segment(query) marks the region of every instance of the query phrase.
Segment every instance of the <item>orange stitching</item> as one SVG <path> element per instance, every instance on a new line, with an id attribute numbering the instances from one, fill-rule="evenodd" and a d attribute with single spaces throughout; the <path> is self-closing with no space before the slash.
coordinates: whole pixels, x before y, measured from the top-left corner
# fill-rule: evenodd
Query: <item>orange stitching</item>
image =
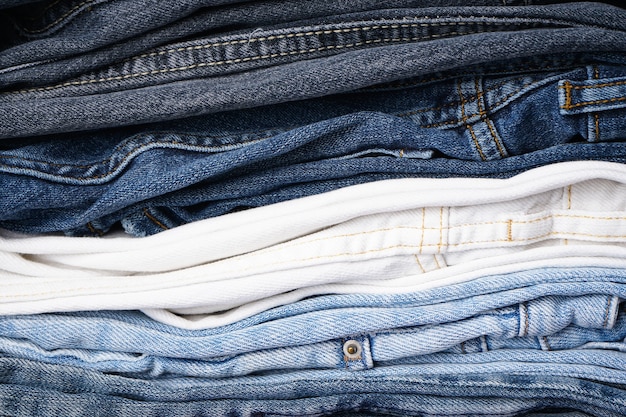
<path id="1" fill-rule="evenodd" d="M 626 79 L 625 81 L 613 82 L 599 84 L 591 85 L 571 85 L 569 81 L 566 81 L 565 84 L 569 84 L 569 88 L 576 90 L 587 89 L 601 88 L 606 87 L 617 86 L 622 85 L 626 85 Z M 559 88 L 565 88 L 560 86 Z"/>
<path id="2" fill-rule="evenodd" d="M 562 106 L 560 107 L 563 109 L 570 110 L 568 109 L 590 105 L 602 104 L 606 104 L 621 101 L 626 101 L 626 97 L 616 97 L 618 98 L 613 98 L 609 99 L 592 101 L 582 102 L 579 103 Z"/>
<path id="3" fill-rule="evenodd" d="M 566 94 L 565 101 L 565 106 L 567 107 L 571 106 L 572 96 L 571 88 L 571 84 L 568 80 L 565 84 L 566 91 L 565 94 Z"/>
<path id="4" fill-rule="evenodd" d="M 104 234 L 104 232 L 94 227 L 93 226 L 91 222 L 88 222 L 86 225 L 93 234 L 98 234 L 96 235 L 103 236 Z"/>
<path id="5" fill-rule="evenodd" d="M 501 105 L 507 101 L 512 97 L 525 89 L 534 85 L 541 81 L 533 81 L 522 86 L 516 90 L 509 94 L 499 101 L 495 103 L 492 107 L 497 107 Z M 428 128 L 433 128 L 442 126 L 447 125 L 452 125 L 460 123 L 462 120 L 455 119 L 457 120 L 436 123 L 434 124 L 422 125 L 419 127 Z"/>
<path id="6" fill-rule="evenodd" d="M 507 223 L 507 232 L 508 240 L 513 242 L 512 231 L 513 220 L 509 220 Z"/>
<path id="7" fill-rule="evenodd" d="M 441 269 L 442 268 L 439 262 L 438 261 L 437 256 L 435 255 L 433 255 L 433 257 L 435 261 L 435 263 L 437 267 L 437 269 Z"/>
<path id="8" fill-rule="evenodd" d="M 424 274 L 425 273 L 427 272 L 420 261 L 418 255 L 414 255 L 417 263 Z"/>
<path id="9" fill-rule="evenodd" d="M 425 231 L 425 220 L 426 208 L 422 208 L 422 221 L 421 234 L 421 238 L 419 251 L 420 255 L 422 252 L 422 248 L 424 243 Z"/>
<path id="10" fill-rule="evenodd" d="M 424 244 L 424 234 L 426 230 L 441 230 L 441 227 L 426 227 L 423 219 L 421 227 L 404 226 L 400 226 L 370 230 L 366 231 L 318 238 L 287 244 L 278 248 L 269 248 L 262 250 L 264 255 L 274 252 L 278 252 L 284 249 L 296 247 L 315 242 L 344 238 L 350 238 L 362 235 L 400 230 L 422 230 L 420 244 L 415 248 L 419 250 L 419 254 L 422 254 L 424 247 L 429 247 L 436 246 L 436 244 Z M 507 224 L 511 221 L 511 227 L 514 224 L 531 224 L 555 218 L 565 218 L 618 221 L 622 221 L 626 220 L 626 216 L 621 217 L 593 216 L 562 214 L 554 214 L 535 219 L 523 221 L 515 221 L 511 220 L 473 223 L 469 223 L 458 225 L 447 226 L 443 229 L 450 230 L 459 228 L 483 226 L 484 225 L 492 225 Z M 520 241 L 514 239 L 510 240 L 488 241 L 486 242 L 497 242 Z M 422 218 L 425 219 L 425 208 L 422 208 Z M 484 243 L 482 242 L 474 242 L 470 241 L 469 243 Z"/>
<path id="11" fill-rule="evenodd" d="M 482 101 L 484 96 L 484 92 L 480 90 L 479 82 L 478 78 L 475 78 L 475 88 L 477 95 L 477 103 L 480 117 L 484 119 L 487 126 L 491 134 L 501 156 L 502 157 L 506 156 L 501 144 L 495 132 L 495 128 L 494 128 L 490 119 L 487 114 L 486 108 L 487 107 L 485 102 L 485 110 L 483 110 Z"/>
<path id="12" fill-rule="evenodd" d="M 465 112 L 465 100 L 461 88 L 461 82 L 462 81 L 458 80 L 457 85 L 457 91 L 459 95 L 461 102 L 461 113 L 463 122 L 466 123 L 466 127 L 470 133 L 477 149 L 482 160 L 484 161 L 487 159 L 483 152 L 473 129 L 471 125 L 467 121 L 468 119 Z"/>
<path id="13" fill-rule="evenodd" d="M 437 252 L 440 253 L 442 245 L 443 245 L 443 212 L 444 208 L 442 206 L 440 209 L 440 223 L 439 232 L 440 230 L 439 237 L 439 243 L 437 247 Z"/>
<path id="14" fill-rule="evenodd" d="M 572 185 L 570 185 L 567 187 L 568 201 L 567 209 L 570 210 L 572 206 Z"/>
<path id="15" fill-rule="evenodd" d="M 459 106 L 462 102 L 451 102 L 444 105 L 438 107 L 434 107 L 422 109 L 414 110 L 403 113 L 396 114 L 401 117 L 406 116 L 433 111 L 441 110 L 445 108 Z M 511 83 L 512 80 L 508 80 L 483 91 L 479 95 L 467 97 L 465 102 L 471 102 L 476 100 L 486 93 L 496 90 L 506 85 Z M 522 77 L 515 79 L 516 80 L 520 80 L 524 78 Z M 458 78 L 457 76 L 453 78 Z"/>
<path id="16" fill-rule="evenodd" d="M 162 223 L 157 219 L 150 213 L 149 213 L 147 208 L 144 208 L 143 213 L 146 217 L 158 226 L 164 230 L 168 230 L 170 228 L 168 227 Z"/>

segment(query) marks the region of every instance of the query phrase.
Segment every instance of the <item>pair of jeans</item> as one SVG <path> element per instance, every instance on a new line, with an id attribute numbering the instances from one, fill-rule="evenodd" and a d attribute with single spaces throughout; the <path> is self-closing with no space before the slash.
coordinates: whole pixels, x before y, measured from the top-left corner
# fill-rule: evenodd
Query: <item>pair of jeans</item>
<path id="1" fill-rule="evenodd" d="M 594 161 L 578 161 L 541 166 L 507 179 L 479 179 L 467 178 L 437 179 L 415 178 L 369 183 L 293 200 L 196 222 L 141 239 L 118 233 L 106 239 L 17 234 L 0 229 L 0 251 L 9 255 L 26 255 L 29 259 L 84 270 L 99 270 L 135 272 L 162 272 L 191 267 L 259 250 L 308 235 L 320 230 L 361 217 L 382 215 L 425 207 L 485 205 L 505 201 L 516 200 L 565 188 L 566 199 L 561 208 L 579 208 L 578 195 L 569 192 L 567 187 L 591 181 L 612 182 L 607 193 L 614 194 L 626 178 L 626 169 L 623 164 Z M 601 189 L 588 190 L 600 201 L 619 197 L 614 195 L 597 194 Z M 592 203 L 582 189 L 583 206 Z M 602 206 L 594 206 L 593 210 L 603 211 Z M 3 262 L 8 270 L 9 259 Z"/>
<path id="2" fill-rule="evenodd" d="M 32 141 L 17 139 L 4 141 L 0 155 L 0 227 L 28 233 L 62 231 L 75 235 L 101 235 L 120 222 L 127 232 L 141 236 L 241 209 L 274 203 L 364 182 L 410 176 L 507 176 L 544 163 L 591 158 L 622 162 L 624 144 L 618 141 L 626 123 L 624 103 L 626 67 L 619 65 L 591 65 L 562 70 L 544 68 L 546 72 L 524 72 L 514 75 L 464 75 L 438 81 L 421 80 L 414 86 L 390 87 L 304 102 L 225 113 L 140 128 L 128 128 Z M 78 142 L 82 144 L 69 155 L 65 150 Z"/>
<path id="3" fill-rule="evenodd" d="M 77 366 L 82 368 L 146 379 L 180 376 L 188 377 L 221 378 L 280 371 L 315 369 L 345 369 L 356 371 L 402 362 L 428 363 L 431 356 L 441 353 L 462 355 L 500 350 L 507 351 L 516 349 L 554 351 L 589 349 L 612 351 L 625 349 L 626 317 L 624 313 L 617 315 L 619 303 L 615 297 L 596 295 L 584 295 L 571 297 L 558 297 L 548 296 L 530 300 L 520 305 L 494 309 L 459 321 L 411 327 L 392 328 L 365 335 L 349 336 L 337 340 L 275 348 L 228 356 L 192 358 L 186 356 L 183 340 L 169 336 L 173 343 L 179 345 L 176 358 L 164 355 L 134 352 L 117 352 L 109 350 L 106 345 L 97 349 L 76 347 L 46 349 L 22 337 L 0 337 L 0 351 L 4 357 L 22 358 L 47 363 Z M 115 325 L 113 319 L 96 315 L 91 317 L 91 324 L 103 330 L 106 320 L 109 326 Z M 53 316 L 42 320 L 52 328 L 63 328 L 63 316 Z M 346 354 L 346 346 L 359 346 L 359 355 Z M 130 332 L 130 326 L 122 321 L 121 327 Z M 27 319 L 22 322 L 34 324 Z"/>
<path id="4" fill-rule="evenodd" d="M 0 85 L 4 88 L 15 85 L 32 87 L 58 82 L 73 76 L 141 54 L 149 49 L 182 41 L 188 38 L 219 34 L 335 15 L 376 10 L 381 6 L 373 0 L 352 1 L 348 4 L 329 2 L 314 5 L 301 0 L 265 1 L 182 1 L 170 2 L 167 7 L 148 2 L 136 1 L 96 1 L 42 2 L 5 12 L 3 17 L 6 21 L 3 49 L 0 53 Z M 386 9 L 467 6 L 502 6 L 501 0 L 476 0 L 472 1 L 446 0 L 417 1 L 413 0 L 391 0 L 384 4 Z M 528 1 L 506 1 L 507 6 L 529 5 Z M 0 8 L 8 6 L 0 3 Z"/>
<path id="5" fill-rule="evenodd" d="M 195 115 L 319 97 L 446 70 L 461 69 L 471 65 L 511 59 L 527 59 L 535 56 L 586 53 L 622 53 L 626 51 L 626 39 L 624 32 L 625 10 L 600 3 L 568 3 L 563 5 L 548 6 L 403 9 L 330 16 L 322 20 L 298 22 L 275 30 L 247 31 L 215 38 L 200 38 L 147 51 L 126 63 L 106 68 L 57 84 L 31 89 L 7 91 L 0 96 L 0 137 L 18 137 L 146 123 Z"/>
<path id="6" fill-rule="evenodd" d="M 256 251 L 207 263 L 190 264 L 158 271 L 150 258 L 143 262 L 131 254 L 134 264 L 131 270 L 124 270 L 121 262 L 111 259 L 121 269 L 110 273 L 109 268 L 76 269 L 76 264 L 64 265 L 54 258 L 47 262 L 45 257 L 23 257 L 18 253 L 4 253 L 4 265 L 0 269 L 1 283 L 0 310 L 6 314 L 93 309 L 146 308 L 194 308 L 209 312 L 227 310 L 294 290 L 352 281 L 381 281 L 423 274 L 417 281 L 428 281 L 427 270 L 518 252 L 537 246 L 547 248 L 562 245 L 564 240 L 573 245 L 587 243 L 623 245 L 626 222 L 621 210 L 626 204 L 623 198 L 626 174 L 614 181 L 594 179 L 572 184 L 566 175 L 552 181 L 561 181 L 563 186 L 511 200 L 495 192 L 495 202 L 471 205 L 469 197 L 461 206 L 418 205 L 399 211 L 388 211 L 382 214 L 357 217 L 334 225 L 328 225 L 321 231 Z M 187 253 L 191 241 L 175 239 L 178 246 L 173 252 Z M 555 168 L 547 167 L 528 176 L 537 179 Z M 441 197 L 438 181 L 432 180 L 435 197 Z M 171 259 L 173 255 L 162 248 L 164 260 Z M 228 239 L 236 245 L 239 238 L 231 234 Z M 468 196 L 476 195 L 476 189 L 467 188 Z M 591 171 L 587 174 L 592 177 L 601 174 Z M 378 184 L 388 192 L 387 184 Z M 255 213 L 249 213 L 250 217 L 257 220 Z"/>
<path id="7" fill-rule="evenodd" d="M 456 207 L 426 207 L 355 219 L 294 240 L 258 251 L 205 264 L 169 271 L 153 273 L 142 271 L 139 263 L 130 271 L 87 270 L 82 272 L 73 267 L 7 254 L 5 264 L 0 270 L 1 284 L 0 311 L 6 314 L 93 309 L 144 308 L 201 309 L 207 313 L 232 309 L 252 302 L 261 301 L 295 290 L 353 281 L 366 282 L 391 280 L 413 275 L 417 282 L 429 282 L 427 271 L 472 261 L 476 263 L 495 256 L 516 253 L 535 247 L 550 248 L 570 244 L 618 245 L 625 250 L 626 218 L 620 210 L 626 203 L 622 196 L 626 186 L 595 180 L 516 200 L 504 200 L 497 203 Z"/>
<path id="8" fill-rule="evenodd" d="M 310 416 L 370 413 L 374 415 L 423 416 L 449 416 L 451 412 L 467 416 L 517 416 L 541 410 L 575 410 L 597 416 L 617 417 L 626 413 L 623 388 L 624 372 L 613 368 L 613 362 L 589 364 L 599 360 L 586 352 L 575 352 L 567 357 L 559 358 L 555 355 L 537 355 L 521 350 L 510 355 L 525 359 L 524 363 L 507 359 L 485 363 L 420 366 L 402 365 L 351 373 L 348 379 L 344 370 L 322 371 L 305 371 L 282 374 L 216 380 L 197 378 L 182 378 L 157 381 L 138 380 L 61 365 L 51 365 L 7 358 L 0 359 L 0 407 L 12 416 L 149 415 L 207 416 L 223 415 L 242 416 L 264 416 L 297 415 Z M 583 379 L 577 377 L 583 373 L 589 377 Z M 614 383 L 604 383 L 608 379 Z"/>
<path id="9" fill-rule="evenodd" d="M 107 370 L 152 375 L 189 373 L 201 376 L 222 377 L 258 372 L 290 369 L 343 368 L 354 370 L 373 368 L 388 362 L 428 360 L 428 355 L 450 350 L 451 354 L 481 352 L 493 349 L 509 350 L 513 348 L 555 350 L 580 347 L 587 343 L 607 344 L 609 350 L 623 350 L 624 318 L 619 313 L 620 299 L 626 297 L 626 269 L 594 266 L 591 261 L 579 261 L 579 265 L 567 267 L 520 268 L 515 271 L 493 275 L 482 274 L 476 279 L 423 290 L 367 294 L 358 292 L 313 297 L 264 311 L 242 320 L 210 329 L 186 330 L 159 323 L 135 311 L 102 311 L 32 315 L 3 316 L 0 321 L 3 351 L 15 355 L 33 355 L 39 360 L 76 364 L 84 361 L 88 366 L 103 367 Z M 353 343 L 356 351 L 345 350 Z M 476 339 L 483 348 L 475 349 Z"/>

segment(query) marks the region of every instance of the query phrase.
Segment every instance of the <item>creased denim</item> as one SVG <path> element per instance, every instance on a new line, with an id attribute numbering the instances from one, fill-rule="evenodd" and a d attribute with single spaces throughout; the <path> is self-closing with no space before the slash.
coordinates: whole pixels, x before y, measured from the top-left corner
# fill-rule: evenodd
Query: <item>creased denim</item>
<path id="1" fill-rule="evenodd" d="M 139 236 L 156 233 L 182 224 L 239 210 L 306 196 L 364 182 L 411 176 L 440 177 L 444 176 L 505 177 L 536 166 L 565 160 L 598 159 L 623 162 L 625 144 L 621 141 L 626 122 L 623 94 L 626 66 L 589 66 L 557 71 L 522 73 L 515 75 L 467 75 L 439 81 L 422 80 L 414 86 L 391 87 L 303 102 L 225 113 L 140 128 L 129 128 L 29 141 L 18 139 L 5 141 L 0 156 L 0 227 L 25 233 L 61 231 L 76 235 L 101 235 L 120 222 L 127 232 Z M 595 103 L 572 93 L 583 88 L 594 91 Z M 64 150 L 80 143 L 70 155 Z"/>
<path id="2" fill-rule="evenodd" d="M 177 269 L 167 265 L 173 253 L 163 253 L 160 270 L 149 257 L 143 260 L 129 253 L 133 265 L 125 271 L 123 262 L 110 261 L 117 267 L 79 269 L 69 256 L 69 264 L 62 264 L 63 257 L 32 256 L 24 258 L 21 253 L 2 252 L 0 311 L 5 314 L 102 309 L 142 308 L 201 309 L 207 313 L 223 311 L 300 289 L 354 281 L 382 281 L 422 275 L 415 282 L 430 282 L 428 272 L 448 266 L 524 251 L 536 247 L 549 248 L 565 245 L 593 244 L 624 248 L 626 232 L 624 188 L 625 175 L 613 177 L 613 181 L 594 179 L 571 184 L 567 175 L 552 180 L 564 185 L 516 199 L 506 198 L 496 190 L 492 190 L 493 202 L 486 204 L 471 204 L 471 198 L 466 198 L 461 206 L 436 206 L 436 200 L 425 206 L 425 194 L 416 196 L 422 201 L 411 208 L 358 217 L 332 225 L 326 224 L 323 230 L 256 251 L 207 263 L 188 257 L 189 263 Z M 544 173 L 556 174 L 559 170 L 552 166 L 508 182 L 515 183 L 532 183 Z M 192 241 L 175 239 L 175 252 L 186 253 Z M 438 180 L 415 180 L 434 187 L 433 197 L 442 196 Z M 476 189 L 467 188 L 466 194 L 479 200 L 489 198 L 486 194 L 478 196 Z M 229 241 L 236 245 L 239 239 L 226 227 L 230 239 L 215 244 L 222 245 Z M 490 184 L 504 185 L 505 181 L 477 182 L 483 190 Z M 603 176 L 600 172 L 590 171 L 588 176 Z M 285 217 L 274 217 L 274 221 L 285 222 Z M 250 217 L 257 222 L 259 218 L 251 212 Z M 251 230 L 246 230 L 242 240 L 249 236 Z M 215 240 L 215 234 L 203 234 Z M 608 163 L 608 167 L 623 168 Z M 386 193 L 391 190 L 382 185 Z"/>
<path id="3" fill-rule="evenodd" d="M 158 323 L 137 312 L 92 312 L 13 316 L 3 316 L 0 320 L 1 349 L 7 354 L 66 364 L 80 364 L 97 369 L 149 376 L 165 374 L 187 374 L 209 377 L 233 376 L 270 370 L 331 368 L 361 370 L 401 362 L 428 362 L 430 355 L 479 353 L 531 349 L 553 352 L 586 349 L 608 352 L 624 350 L 625 318 L 620 312 L 620 300 L 626 297 L 624 268 L 618 269 L 580 266 L 572 268 L 523 269 L 513 273 L 480 277 L 471 281 L 418 291 L 392 294 L 351 294 L 318 296 L 266 311 L 231 324 L 211 329 L 190 331 Z M 358 354 L 349 356 L 344 349 L 349 340 L 360 346 Z"/>
<path id="4" fill-rule="evenodd" d="M 270 43 L 263 54 L 249 53 L 264 43 L 248 42 L 254 36 L 252 30 L 233 37 L 220 38 L 208 44 L 235 46 L 234 50 L 223 51 L 208 61 L 195 62 L 193 53 L 183 58 L 184 66 L 172 66 L 159 60 L 155 68 L 151 64 L 109 69 L 35 91 L 7 92 L 0 99 L 0 137 L 28 136 L 170 120 L 193 115 L 286 102 L 344 92 L 392 81 L 507 59 L 526 59 L 543 55 L 558 56 L 560 51 L 568 51 L 566 56 L 586 52 L 615 54 L 626 51 L 626 39 L 624 32 L 625 10 L 600 3 L 570 3 L 565 5 L 545 6 L 417 9 L 413 14 L 407 9 L 388 20 L 376 14 L 357 14 L 356 27 L 377 28 L 373 32 L 349 31 L 341 35 L 348 43 L 324 38 L 327 27 L 321 24 L 294 28 L 316 36 L 310 45 L 297 46 L 300 36 L 291 37 L 294 27 L 267 33 L 267 37 L 261 37 Z M 436 35 L 448 34 L 453 37 L 422 41 L 424 33 L 406 33 L 420 28 L 424 19 L 437 25 Z M 183 52 L 208 43 L 192 41 L 164 49 Z M 278 62 L 266 68 L 253 68 L 266 56 Z M 488 29 L 464 32 L 468 25 L 477 25 Z M 150 59 L 164 51 L 149 51 L 141 59 Z M 235 73 L 225 75 L 212 71 L 216 66 Z M 490 28 L 504 24 L 504 31 L 489 32 Z M 417 19 L 406 27 L 402 26 L 416 12 Z M 368 38 L 380 30 L 393 32 Z M 149 86 L 141 86 L 144 78 L 153 80 Z M 277 37 L 290 42 L 273 44 Z M 340 54 L 327 53 L 327 46 Z M 348 45 L 365 48 L 352 51 Z M 461 23 L 463 29 L 455 30 L 453 26 Z M 295 54 L 307 59 L 293 60 Z M 328 56 L 317 58 L 318 51 Z M 207 65 L 212 62 L 226 65 Z"/>
<path id="5" fill-rule="evenodd" d="M 15 84 L 31 87 L 53 83 L 140 54 L 152 48 L 208 33 L 217 34 L 276 25 L 280 23 L 379 9 L 381 3 L 370 0 L 363 0 L 347 2 L 327 2 L 314 4 L 300 0 L 277 1 L 193 1 L 180 1 L 165 7 L 140 1 L 40 2 L 41 6 L 29 6 L 5 12 L 5 18 L 11 22 L 4 39 L 7 46 L 0 53 L 0 84 L 4 87 Z M 472 1 L 446 0 L 422 1 L 393 0 L 385 2 L 386 9 L 464 6 L 501 6 L 502 2 L 498 0 L 478 0 Z M 517 6 L 530 3 L 520 0 L 506 2 L 506 6 Z M 1 2 L 0 8 L 7 7 L 6 2 Z"/>
<path id="6" fill-rule="evenodd" d="M 466 365 L 393 366 L 351 373 L 348 379 L 344 370 L 299 372 L 222 380 L 188 379 L 181 378 L 162 381 L 142 381 L 75 368 L 6 358 L 0 360 L 0 405 L 15 416 L 102 415 L 145 415 L 210 416 L 220 415 L 243 416 L 294 416 L 357 412 L 381 413 L 385 415 L 450 416 L 450 409 L 467 416 L 515 416 L 547 408 L 577 410 L 596 416 L 619 416 L 625 413 L 624 393 L 620 385 L 602 383 L 606 378 L 622 384 L 624 371 L 612 369 L 612 364 L 587 364 L 594 361 L 593 355 L 582 352 L 566 356 L 567 366 L 556 355 L 528 356 L 526 362 L 507 361 Z M 526 356 L 529 352 L 521 350 L 512 353 L 518 357 Z M 584 379 L 577 377 L 582 373 L 590 375 Z"/>

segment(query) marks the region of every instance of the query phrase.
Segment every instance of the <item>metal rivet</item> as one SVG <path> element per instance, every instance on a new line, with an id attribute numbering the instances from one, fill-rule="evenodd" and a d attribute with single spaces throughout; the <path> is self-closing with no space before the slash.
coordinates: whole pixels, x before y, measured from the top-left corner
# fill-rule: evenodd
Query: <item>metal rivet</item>
<path id="1" fill-rule="evenodd" d="M 361 345 L 358 341 L 354 340 L 347 340 L 343 345 L 343 350 L 344 354 L 349 360 L 360 359 L 362 350 Z"/>

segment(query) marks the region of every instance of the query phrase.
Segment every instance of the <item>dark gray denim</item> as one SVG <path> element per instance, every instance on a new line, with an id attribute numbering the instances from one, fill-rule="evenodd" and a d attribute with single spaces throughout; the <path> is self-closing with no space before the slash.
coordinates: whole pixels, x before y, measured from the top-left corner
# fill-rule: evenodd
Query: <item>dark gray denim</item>
<path id="1" fill-rule="evenodd" d="M 189 40 L 161 46 L 104 68 L 45 86 L 10 87 L 0 94 L 0 137 L 26 136 L 136 124 L 302 99 L 349 91 L 377 84 L 504 59 L 527 58 L 542 54 L 593 52 L 626 52 L 626 10 L 597 3 L 572 3 L 554 6 L 401 8 L 335 15 L 314 19 L 206 36 L 196 36 Z"/>

